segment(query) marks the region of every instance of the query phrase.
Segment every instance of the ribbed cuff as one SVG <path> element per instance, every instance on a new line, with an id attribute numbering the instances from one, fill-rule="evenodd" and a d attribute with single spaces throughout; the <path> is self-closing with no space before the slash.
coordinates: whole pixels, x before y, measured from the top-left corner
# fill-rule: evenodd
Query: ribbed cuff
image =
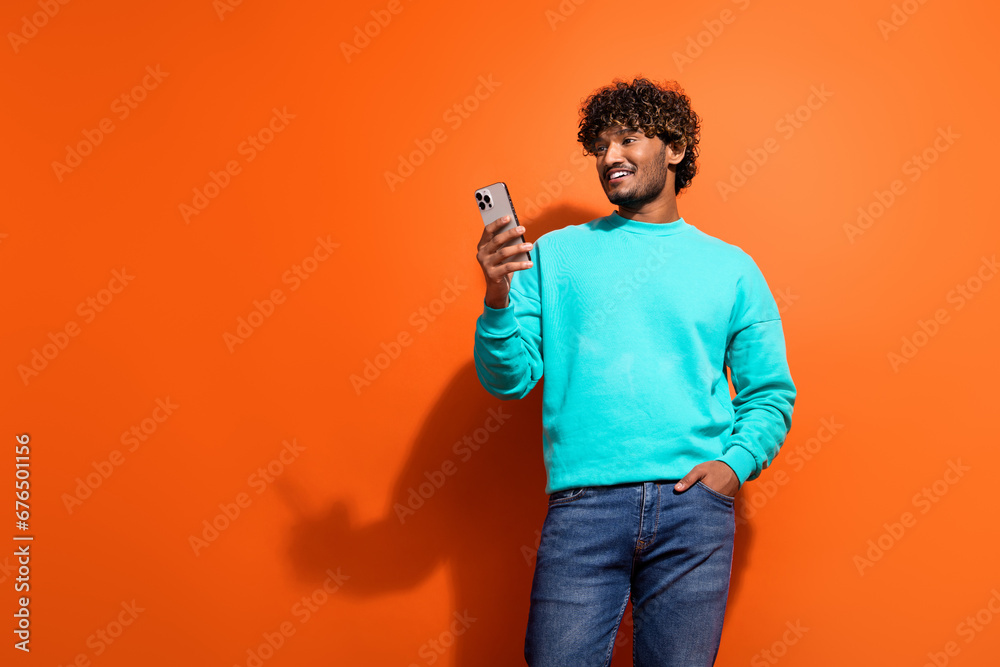
<path id="1" fill-rule="evenodd" d="M 730 447 L 722 456 L 717 459 L 729 465 L 737 475 L 741 488 L 744 483 L 754 471 L 756 466 L 754 457 L 747 449 L 737 443 Z"/>
<path id="2" fill-rule="evenodd" d="M 508 299 L 508 306 L 502 309 L 497 309 L 489 307 L 485 302 L 485 297 L 483 303 L 484 310 L 480 320 L 483 331 L 494 336 L 504 336 L 516 332 L 517 326 L 513 311 L 513 304 Z"/>

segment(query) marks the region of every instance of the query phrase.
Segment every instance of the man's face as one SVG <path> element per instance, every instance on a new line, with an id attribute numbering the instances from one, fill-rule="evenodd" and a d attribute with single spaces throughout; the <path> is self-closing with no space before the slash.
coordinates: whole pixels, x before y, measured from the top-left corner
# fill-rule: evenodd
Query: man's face
<path id="1" fill-rule="evenodd" d="M 676 154 L 658 137 L 646 137 L 641 130 L 617 125 L 606 128 L 597 136 L 592 151 L 595 155 L 598 174 L 605 192 L 612 204 L 635 210 L 661 197 L 669 184 L 669 195 L 673 194 L 673 173 L 667 167 L 668 163 L 676 164 L 683 158 L 683 152 Z"/>

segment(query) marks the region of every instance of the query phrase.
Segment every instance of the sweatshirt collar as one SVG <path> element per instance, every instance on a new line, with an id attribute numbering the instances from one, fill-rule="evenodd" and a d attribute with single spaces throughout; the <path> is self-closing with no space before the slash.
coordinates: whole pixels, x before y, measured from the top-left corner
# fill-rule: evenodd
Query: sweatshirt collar
<path id="1" fill-rule="evenodd" d="M 686 230 L 692 227 L 683 217 L 669 223 L 654 223 L 638 221 L 622 217 L 616 210 L 604 219 L 611 228 L 634 233 L 661 236 L 675 234 Z"/>

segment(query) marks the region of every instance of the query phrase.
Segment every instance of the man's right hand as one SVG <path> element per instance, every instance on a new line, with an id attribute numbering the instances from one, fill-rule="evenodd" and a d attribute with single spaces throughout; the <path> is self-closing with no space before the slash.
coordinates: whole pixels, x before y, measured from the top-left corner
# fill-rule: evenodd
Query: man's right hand
<path id="1" fill-rule="evenodd" d="M 485 304 L 491 308 L 502 309 L 507 307 L 511 273 L 515 271 L 527 269 L 533 265 L 532 261 L 503 263 L 509 257 L 529 250 L 533 247 L 533 243 L 516 244 L 509 247 L 503 247 L 510 239 L 523 235 L 524 227 L 516 226 L 504 232 L 497 232 L 510 221 L 510 216 L 504 216 L 484 226 L 484 231 L 479 243 L 476 257 L 482 268 L 486 281 L 486 289 Z"/>

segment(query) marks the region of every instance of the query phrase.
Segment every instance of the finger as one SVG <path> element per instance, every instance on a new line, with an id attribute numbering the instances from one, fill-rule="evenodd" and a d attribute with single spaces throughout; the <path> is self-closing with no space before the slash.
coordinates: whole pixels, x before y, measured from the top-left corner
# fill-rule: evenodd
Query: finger
<path id="1" fill-rule="evenodd" d="M 492 222 L 485 226 L 479 244 L 479 248 L 485 248 L 488 254 L 494 252 L 498 246 L 502 244 L 506 237 L 498 242 L 499 229 L 504 225 L 503 218 L 501 218 Z"/>
<path id="2" fill-rule="evenodd" d="M 484 230 L 479 243 L 479 247 L 483 247 L 491 243 L 494 239 L 499 229 L 506 223 L 504 219 L 506 215 L 485 225 Z"/>
<path id="3" fill-rule="evenodd" d="M 496 235 L 489 243 L 487 247 L 487 252 L 492 253 L 499 253 L 506 248 L 518 248 L 517 252 L 522 252 L 521 243 L 524 242 L 523 235 L 524 227 L 513 227 L 512 229 Z"/>
<path id="4" fill-rule="evenodd" d="M 516 271 L 530 268 L 534 262 L 528 261 L 523 262 L 508 262 L 491 266 L 488 272 L 490 279 L 497 282 Z"/>
<path id="5" fill-rule="evenodd" d="M 526 243 L 513 244 L 509 246 L 501 246 L 495 253 L 503 259 L 531 250 L 533 246 L 533 244 L 529 242 L 524 242 Z"/>
<path id="6" fill-rule="evenodd" d="M 682 491 L 689 487 L 702 478 L 705 474 L 692 470 L 674 485 L 676 491 Z"/>
<path id="7" fill-rule="evenodd" d="M 498 230 L 510 222 L 512 216 L 502 216 L 502 217 L 491 223 L 486 228 L 488 232 L 494 234 L 492 240 L 499 244 L 504 244 L 512 239 L 522 235 L 525 231 L 524 225 L 515 224 L 508 230 L 500 231 Z"/>
<path id="8" fill-rule="evenodd" d="M 510 221 L 510 215 L 504 215 L 485 226 L 486 231 L 492 234 L 494 234 L 502 227 Z"/>
<path id="9" fill-rule="evenodd" d="M 499 241 L 504 244 L 505 244 L 511 240 L 516 240 L 521 238 L 525 232 L 525 228 L 522 226 L 515 226 L 494 238 Z"/>
<path id="10" fill-rule="evenodd" d="M 522 253 L 530 251 L 534 244 L 529 242 L 508 244 L 511 239 L 505 239 L 506 233 L 496 237 L 481 248 L 483 252 L 485 268 L 503 263 L 510 257 Z M 517 240 L 516 236 L 513 240 Z"/>
<path id="11" fill-rule="evenodd" d="M 533 244 L 528 241 L 523 243 L 517 243 L 509 245 L 502 245 L 495 249 L 492 255 L 496 264 L 500 264 L 506 261 L 512 257 L 529 251 L 533 248 Z"/>

